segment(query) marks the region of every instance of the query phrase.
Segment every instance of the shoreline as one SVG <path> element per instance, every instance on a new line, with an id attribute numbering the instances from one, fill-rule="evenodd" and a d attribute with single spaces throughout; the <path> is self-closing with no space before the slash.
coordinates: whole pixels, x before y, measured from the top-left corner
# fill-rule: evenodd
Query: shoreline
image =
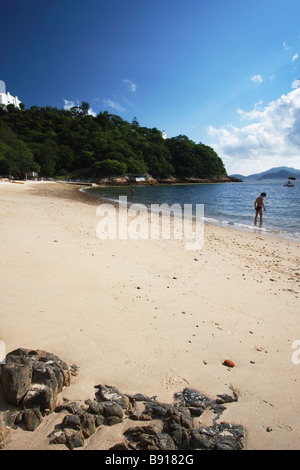
<path id="1" fill-rule="evenodd" d="M 295 242 L 296 243 L 300 243 L 300 239 L 297 238 L 298 232 L 296 234 L 293 232 L 286 232 L 285 230 L 277 231 L 274 229 L 256 226 L 250 226 L 249 224 L 235 223 L 231 223 L 225 220 L 220 220 L 209 217 L 204 217 L 204 224 L 210 225 L 231 230 L 236 230 L 249 233 L 261 234 L 263 236 L 268 236 L 282 239 Z M 99 201 L 99 204 L 104 203 L 109 203 L 115 206 L 115 207 L 119 207 L 119 202 L 115 199 L 98 195 L 92 195 L 89 191 L 90 188 L 83 187 L 79 189 L 82 193 L 89 194 L 93 197 Z M 141 201 L 137 201 L 136 203 L 128 203 L 128 207 L 132 204 L 139 204 L 146 207 L 149 213 L 152 205 L 146 204 Z M 104 188 L 108 186 L 95 186 L 96 189 L 100 188 Z M 225 183 L 213 183 L 216 184 L 227 184 Z M 115 186 L 115 188 L 119 188 L 121 186 Z M 172 217 L 175 215 L 171 214 L 169 215 Z M 195 220 L 195 214 L 192 219 Z"/>
<path id="2" fill-rule="evenodd" d="M 68 363 L 79 365 L 79 372 L 73 384 L 62 392 L 62 396 L 71 400 L 92 398 L 95 384 L 103 383 L 115 386 L 125 393 L 143 393 L 149 396 L 157 395 L 159 400 L 171 403 L 173 394 L 188 386 L 211 396 L 228 392 L 231 385 L 238 391 L 239 401 L 223 413 L 221 420 L 243 425 L 247 431 L 246 449 L 298 449 L 300 440 L 299 399 L 299 366 L 292 363 L 292 343 L 300 338 L 298 315 L 299 311 L 299 242 L 205 224 L 205 245 L 199 251 L 186 251 L 182 240 L 99 240 L 96 235 L 98 201 L 73 185 L 45 182 L 31 182 L 19 185 L 0 182 L 1 236 L 1 252 L 2 268 L 0 276 L 3 301 L 0 338 L 6 342 L 8 352 L 19 347 L 42 349 L 56 354 Z M 23 448 L 50 449 L 39 428 L 33 433 L 13 431 L 5 449 Z M 86 448 L 99 448 L 112 440 L 113 428 L 104 436 L 98 433 L 87 441 Z M 237 365 L 230 370 L 221 364 L 227 358 Z M 53 429 L 54 417 L 49 416 L 49 428 Z"/>

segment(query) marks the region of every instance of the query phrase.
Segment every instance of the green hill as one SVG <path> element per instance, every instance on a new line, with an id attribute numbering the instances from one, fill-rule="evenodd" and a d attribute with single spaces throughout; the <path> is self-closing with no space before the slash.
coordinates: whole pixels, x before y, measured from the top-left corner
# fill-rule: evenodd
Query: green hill
<path id="1" fill-rule="evenodd" d="M 140 126 L 135 117 L 131 124 L 118 116 L 105 111 L 100 113 L 95 117 L 88 114 L 89 104 L 84 102 L 81 105 L 67 110 L 50 107 L 36 107 L 18 109 L 11 105 L 0 108 L 0 174 L 21 177 L 28 172 L 38 172 L 41 177 L 72 177 L 96 179 L 106 176 L 141 175 L 148 173 L 155 178 L 183 177 L 192 178 L 207 178 L 227 175 L 222 161 L 212 148 L 200 143 L 195 143 L 183 135 L 164 140 L 159 129 Z"/>

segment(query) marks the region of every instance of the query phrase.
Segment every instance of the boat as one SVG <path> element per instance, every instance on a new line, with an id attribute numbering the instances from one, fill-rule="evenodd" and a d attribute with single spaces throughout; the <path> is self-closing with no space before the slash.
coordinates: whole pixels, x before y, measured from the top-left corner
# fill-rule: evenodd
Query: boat
<path id="1" fill-rule="evenodd" d="M 294 187 L 294 184 L 290 181 L 292 180 L 296 180 L 296 178 L 294 177 L 289 177 L 288 180 L 289 181 L 285 184 L 283 185 L 289 187 Z"/>

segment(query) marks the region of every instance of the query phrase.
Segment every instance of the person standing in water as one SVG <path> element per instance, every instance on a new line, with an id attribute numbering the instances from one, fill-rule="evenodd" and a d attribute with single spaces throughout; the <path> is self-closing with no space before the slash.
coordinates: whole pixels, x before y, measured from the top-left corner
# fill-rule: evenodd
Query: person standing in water
<path id="1" fill-rule="evenodd" d="M 260 217 L 260 226 L 262 226 L 262 221 L 263 217 L 262 212 L 263 208 L 265 212 L 266 209 L 264 203 L 264 198 L 266 197 L 266 193 L 261 193 L 261 194 L 256 200 L 254 204 L 254 207 L 256 212 L 254 224 L 255 226 L 257 222 L 258 214 Z"/>

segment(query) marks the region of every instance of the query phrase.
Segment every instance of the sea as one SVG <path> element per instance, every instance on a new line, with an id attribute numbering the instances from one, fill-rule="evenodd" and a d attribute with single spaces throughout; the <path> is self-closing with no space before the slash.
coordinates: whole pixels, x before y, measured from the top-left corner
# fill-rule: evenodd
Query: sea
<path id="1" fill-rule="evenodd" d="M 134 194 L 132 194 L 130 186 L 114 187 L 94 187 L 87 190 L 90 194 L 102 200 L 114 202 L 120 202 L 119 196 L 126 196 L 128 205 L 135 204 L 142 204 L 149 208 L 154 204 L 180 204 L 183 209 L 185 203 L 191 205 L 195 214 L 197 204 L 204 204 L 204 222 L 211 224 L 241 230 L 271 235 L 300 242 L 300 182 L 294 181 L 291 187 L 285 186 L 285 181 L 266 181 L 259 182 L 220 183 L 208 184 L 182 184 L 151 186 L 143 185 L 134 185 Z M 255 228 L 254 223 L 255 212 L 254 207 L 255 200 L 262 192 L 266 193 L 265 202 L 266 211 L 263 211 L 263 225 L 259 228 L 259 219 Z"/>

